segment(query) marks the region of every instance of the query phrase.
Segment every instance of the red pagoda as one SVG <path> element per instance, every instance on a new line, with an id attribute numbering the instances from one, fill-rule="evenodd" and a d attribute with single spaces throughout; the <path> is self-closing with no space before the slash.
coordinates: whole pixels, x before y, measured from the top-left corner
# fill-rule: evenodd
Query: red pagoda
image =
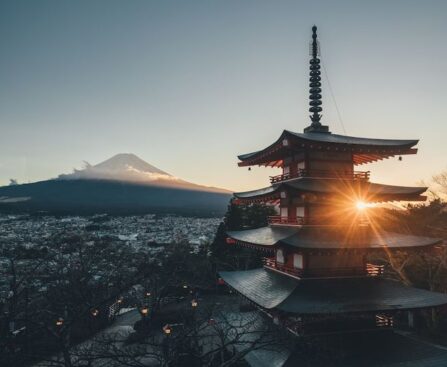
<path id="1" fill-rule="evenodd" d="M 311 124 L 301 133 L 284 130 L 278 139 L 264 149 L 238 156 L 241 168 L 256 165 L 282 168 L 282 174 L 270 177 L 270 186 L 252 191 L 235 193 L 234 202 L 241 205 L 263 203 L 275 205 L 278 215 L 269 217 L 269 225 L 262 228 L 228 232 L 228 243 L 252 248 L 266 254 L 263 268 L 244 271 L 226 271 L 219 274 L 228 286 L 258 307 L 265 314 L 297 336 L 326 332 L 373 329 L 393 326 L 395 315 L 404 315 L 411 327 L 415 310 L 437 307 L 447 304 L 447 295 L 407 286 L 385 277 L 383 265 L 376 265 L 366 262 L 373 252 L 388 251 L 424 251 L 442 243 L 440 239 L 386 232 L 375 226 L 362 209 L 374 203 L 394 201 L 423 201 L 426 187 L 410 187 L 386 185 L 370 182 L 370 171 L 357 171 L 356 166 L 393 157 L 417 153 L 418 140 L 372 139 L 333 134 L 321 121 L 322 104 L 319 47 L 314 25 L 311 46 L 310 73 L 310 100 Z"/>

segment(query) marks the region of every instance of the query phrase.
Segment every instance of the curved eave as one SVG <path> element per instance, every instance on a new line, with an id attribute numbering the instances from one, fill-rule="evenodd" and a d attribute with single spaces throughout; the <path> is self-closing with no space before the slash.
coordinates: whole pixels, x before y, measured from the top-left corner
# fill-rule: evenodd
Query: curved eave
<path id="1" fill-rule="evenodd" d="M 262 268 L 246 271 L 220 272 L 220 275 L 225 282 L 243 296 L 265 309 L 275 309 L 292 314 L 311 315 L 337 314 L 363 312 L 391 311 L 408 310 L 435 307 L 447 304 L 447 295 L 445 294 L 406 286 L 394 281 L 381 278 L 347 278 L 307 279 L 297 280 Z"/>
<path id="2" fill-rule="evenodd" d="M 287 130 L 283 130 L 289 134 L 310 142 L 316 142 L 338 144 L 344 144 L 352 146 L 365 146 L 377 148 L 409 148 L 417 144 L 420 141 L 417 139 L 409 139 L 405 140 L 401 139 L 385 139 L 369 138 L 357 137 L 327 133 L 310 132 L 306 133 L 297 133 Z"/>
<path id="3" fill-rule="evenodd" d="M 290 313 L 313 315 L 374 312 L 382 311 L 399 311 L 439 307 L 447 304 L 447 294 L 435 292 L 422 289 L 406 286 L 396 281 L 380 278 L 371 278 L 330 279 L 310 280 L 301 281 L 292 294 L 276 307 L 279 310 Z"/>
<path id="4" fill-rule="evenodd" d="M 426 197 L 420 195 L 427 190 L 427 187 L 412 187 L 388 185 L 366 182 L 349 180 L 310 178 L 304 177 L 291 180 L 256 190 L 234 193 L 235 197 L 243 202 L 271 201 L 279 199 L 281 191 L 285 190 L 290 192 L 292 189 L 296 194 L 307 193 L 321 193 L 335 195 L 340 194 L 352 196 L 354 194 L 358 197 L 369 202 L 402 201 L 425 201 Z"/>
<path id="5" fill-rule="evenodd" d="M 369 227 L 359 227 L 354 230 L 349 226 L 315 226 L 269 226 L 256 229 L 237 231 L 230 231 L 226 234 L 238 243 L 249 245 L 261 248 L 268 248 L 272 249 L 276 246 L 286 245 L 295 248 L 306 250 L 334 250 L 338 251 L 391 249 L 395 250 L 404 249 L 415 249 L 438 245 L 444 241 L 442 239 L 410 235 L 388 232 L 380 232 L 374 231 Z"/>
<path id="6" fill-rule="evenodd" d="M 398 155 L 417 154 L 417 149 L 413 148 L 419 140 L 375 139 L 364 138 L 325 133 L 318 133 L 314 132 L 302 133 L 296 133 L 286 130 L 284 130 L 280 137 L 273 143 L 264 149 L 250 153 L 239 155 L 239 166 L 264 165 L 281 167 L 285 151 L 291 149 L 295 150 L 306 149 L 313 149 L 318 150 L 323 148 L 336 151 L 351 151 L 353 154 L 353 160 L 355 165 L 369 163 Z M 288 146 L 284 146 L 282 141 L 285 137 L 290 139 Z"/>
<path id="7" fill-rule="evenodd" d="M 240 161 L 237 165 L 241 167 L 255 165 L 265 165 L 274 167 L 278 167 L 282 166 L 282 160 L 286 151 L 289 148 L 284 146 L 282 142 L 286 134 L 286 130 L 284 130 L 278 139 L 273 143 L 264 149 L 249 153 L 236 156 Z"/>
<path id="8" fill-rule="evenodd" d="M 255 270 L 239 271 L 235 271 L 219 272 L 220 277 L 225 281 L 225 283 L 250 300 L 260 306 L 266 309 L 270 309 L 274 308 L 289 297 L 297 286 L 297 282 L 293 279 L 288 277 L 284 277 L 274 274 L 263 269 L 253 269 Z"/>
<path id="9" fill-rule="evenodd" d="M 272 247 L 276 245 L 281 240 L 290 236 L 291 236 L 297 232 L 296 228 L 288 227 L 279 227 L 273 228 L 268 226 L 260 228 L 247 230 L 235 231 L 228 231 L 227 235 L 236 241 L 253 245 L 265 247 Z"/>
<path id="10" fill-rule="evenodd" d="M 233 194 L 235 198 L 242 199 L 255 199 L 264 197 L 268 197 L 274 195 L 278 192 L 278 189 L 279 185 L 273 185 L 275 186 L 271 186 L 260 189 L 243 192 L 238 192 Z"/>

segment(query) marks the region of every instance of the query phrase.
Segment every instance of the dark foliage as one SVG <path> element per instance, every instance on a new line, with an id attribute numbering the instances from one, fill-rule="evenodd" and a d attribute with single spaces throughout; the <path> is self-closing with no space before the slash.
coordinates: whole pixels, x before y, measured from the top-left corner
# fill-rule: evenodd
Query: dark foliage
<path id="1" fill-rule="evenodd" d="M 255 251 L 226 243 L 227 236 L 226 231 L 257 228 L 267 226 L 267 217 L 275 214 L 274 208 L 270 206 L 258 204 L 246 206 L 240 205 L 236 205 L 231 202 L 228 207 L 228 209 L 223 221 L 218 228 L 217 232 L 211 247 L 212 261 L 216 270 L 235 269 L 249 269 L 261 266 L 261 256 Z"/>

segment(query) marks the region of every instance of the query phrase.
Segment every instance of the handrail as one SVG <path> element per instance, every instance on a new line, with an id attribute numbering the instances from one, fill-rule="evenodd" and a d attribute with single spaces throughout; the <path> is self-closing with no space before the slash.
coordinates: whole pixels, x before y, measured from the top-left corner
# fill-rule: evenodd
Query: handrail
<path id="1" fill-rule="evenodd" d="M 298 277 L 326 277 L 349 276 L 364 276 L 375 277 L 383 275 L 384 271 L 384 265 L 376 265 L 368 263 L 363 267 L 353 267 L 331 268 L 300 269 L 297 269 L 277 262 L 275 258 L 263 258 L 262 260 L 265 267 Z"/>
<path id="2" fill-rule="evenodd" d="M 268 216 L 268 223 L 271 224 L 279 224 L 298 225 L 304 225 L 305 223 L 305 218 L 303 217 L 286 217 L 278 215 L 274 215 L 276 216 Z"/>
<path id="3" fill-rule="evenodd" d="M 269 225 L 316 225 L 330 224 L 330 218 L 318 217 L 307 217 L 309 216 L 304 217 L 300 216 L 294 217 L 275 215 L 273 216 L 268 216 L 267 219 Z M 361 218 L 357 218 L 357 223 L 365 225 L 369 224 L 369 220 Z"/>
<path id="4" fill-rule="evenodd" d="M 302 273 L 302 269 L 298 269 L 289 267 L 283 264 L 278 263 L 274 258 L 263 258 L 262 260 L 265 267 L 282 272 L 283 273 L 291 275 L 297 277 L 301 277 Z"/>
<path id="5" fill-rule="evenodd" d="M 377 265 L 369 263 L 366 264 L 366 269 L 367 275 L 373 277 L 380 276 L 384 274 L 384 265 Z"/>
<path id="6" fill-rule="evenodd" d="M 268 223 L 271 224 L 276 224 L 297 225 L 321 224 L 321 218 L 313 217 L 305 217 L 299 216 L 293 217 L 289 217 L 277 215 L 273 215 L 275 216 L 268 216 Z"/>
<path id="7" fill-rule="evenodd" d="M 270 183 L 276 183 L 280 182 L 294 178 L 303 177 L 312 177 L 335 178 L 351 180 L 369 180 L 370 175 L 370 171 L 347 171 L 343 172 L 326 170 L 322 170 L 310 169 L 312 170 L 304 169 L 298 169 L 298 171 L 291 173 L 286 173 L 274 176 L 270 176 Z"/>

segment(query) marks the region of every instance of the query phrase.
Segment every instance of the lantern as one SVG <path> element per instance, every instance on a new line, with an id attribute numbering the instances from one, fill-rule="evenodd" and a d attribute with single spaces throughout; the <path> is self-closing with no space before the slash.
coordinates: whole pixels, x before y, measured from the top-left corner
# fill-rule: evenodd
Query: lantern
<path id="1" fill-rule="evenodd" d="M 165 335 L 170 335 L 172 331 L 172 330 L 169 324 L 167 324 L 162 328 L 164 329 L 162 329 Z"/>
<path id="2" fill-rule="evenodd" d="M 147 306 L 143 306 L 140 311 L 143 317 L 146 317 L 148 314 L 149 310 Z"/>

